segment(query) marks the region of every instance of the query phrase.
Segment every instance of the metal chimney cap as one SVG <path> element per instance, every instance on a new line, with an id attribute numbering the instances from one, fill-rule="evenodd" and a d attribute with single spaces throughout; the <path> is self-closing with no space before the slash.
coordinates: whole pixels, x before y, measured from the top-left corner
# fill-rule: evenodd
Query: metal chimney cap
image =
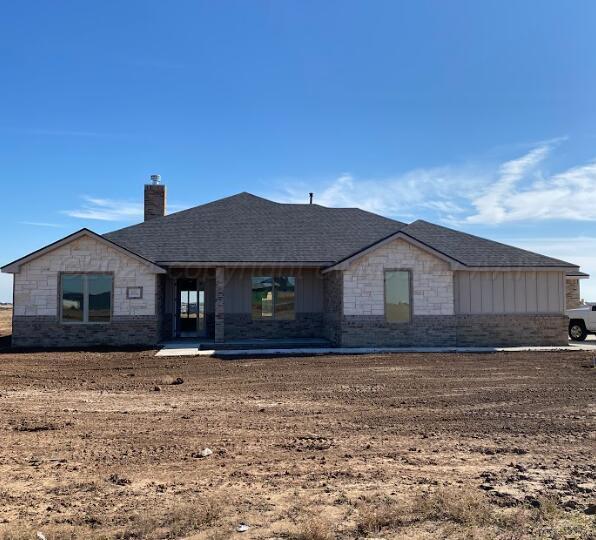
<path id="1" fill-rule="evenodd" d="M 154 185 L 159 185 L 161 182 L 161 176 L 158 174 L 154 174 L 150 176 L 151 182 Z"/>

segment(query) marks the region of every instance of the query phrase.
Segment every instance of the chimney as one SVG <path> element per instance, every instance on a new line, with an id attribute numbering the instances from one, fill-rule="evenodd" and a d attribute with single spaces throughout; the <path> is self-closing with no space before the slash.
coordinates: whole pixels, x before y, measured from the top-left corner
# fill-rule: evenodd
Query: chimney
<path id="1" fill-rule="evenodd" d="M 159 217 L 164 217 L 166 210 L 166 186 L 161 184 L 161 179 L 160 175 L 150 175 L 151 183 L 144 186 L 144 222 Z"/>

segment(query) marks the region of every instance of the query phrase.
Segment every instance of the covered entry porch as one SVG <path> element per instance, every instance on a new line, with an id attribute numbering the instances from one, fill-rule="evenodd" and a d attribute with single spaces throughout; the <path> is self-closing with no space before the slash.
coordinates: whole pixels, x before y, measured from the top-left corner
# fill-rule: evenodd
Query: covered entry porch
<path id="1" fill-rule="evenodd" d="M 319 346 L 327 343 L 324 322 L 324 279 L 318 267 L 264 266 L 169 266 L 167 274 L 162 277 L 161 297 L 162 340 L 190 339 L 205 347 L 228 343 L 237 345 L 262 346 L 267 342 L 272 345 L 286 343 L 297 347 L 311 340 Z"/>

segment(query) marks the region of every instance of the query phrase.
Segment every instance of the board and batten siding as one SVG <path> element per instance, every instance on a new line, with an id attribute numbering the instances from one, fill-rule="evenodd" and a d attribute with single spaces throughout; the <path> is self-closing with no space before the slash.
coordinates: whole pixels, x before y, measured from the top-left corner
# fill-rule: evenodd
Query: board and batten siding
<path id="1" fill-rule="evenodd" d="M 299 269 L 295 270 L 277 269 L 263 269 L 255 270 L 226 268 L 224 298 L 225 296 L 225 313 L 251 313 L 252 289 L 251 276 L 292 276 L 296 277 L 295 304 L 295 313 L 321 313 L 323 309 L 323 280 L 319 271 L 315 269 Z"/>
<path id="2" fill-rule="evenodd" d="M 473 271 L 456 271 L 454 275 L 455 310 L 457 314 L 510 314 L 519 313 L 546 314 L 563 313 L 565 306 L 565 277 L 562 272 L 548 271 L 487 271 L 483 272 Z"/>

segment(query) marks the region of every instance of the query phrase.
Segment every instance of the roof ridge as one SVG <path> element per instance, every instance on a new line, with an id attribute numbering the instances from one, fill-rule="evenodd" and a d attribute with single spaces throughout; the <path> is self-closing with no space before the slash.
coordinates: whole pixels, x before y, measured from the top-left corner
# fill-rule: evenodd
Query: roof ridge
<path id="1" fill-rule="evenodd" d="M 255 195 L 245 191 L 200 204 L 161 216 L 155 217 L 149 221 L 143 221 L 136 223 L 117 229 L 102 234 L 104 235 L 108 235 L 141 226 L 145 225 L 147 223 L 151 223 L 155 224 L 168 219 L 174 216 L 178 216 L 195 211 L 200 208 L 202 208 L 217 204 L 227 200 L 248 196 L 255 199 L 268 202 L 272 204 L 280 204 Z"/>

